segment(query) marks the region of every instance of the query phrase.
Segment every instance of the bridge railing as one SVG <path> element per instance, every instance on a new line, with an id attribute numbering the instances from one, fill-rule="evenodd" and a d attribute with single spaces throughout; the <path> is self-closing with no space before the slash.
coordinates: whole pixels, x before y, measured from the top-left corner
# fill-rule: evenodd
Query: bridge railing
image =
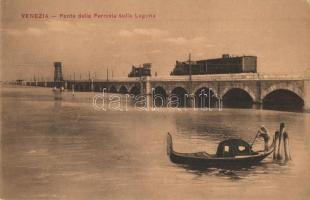
<path id="1" fill-rule="evenodd" d="M 197 75 L 193 75 L 192 77 L 192 81 L 225 81 L 244 80 L 305 80 L 305 76 L 295 75 L 289 75 L 271 74 L 251 73 L 243 73 L 239 74 L 227 74 Z M 185 76 L 169 76 L 153 77 L 149 80 L 154 81 L 189 81 L 189 76 L 187 75 L 183 75 Z"/>
<path id="2" fill-rule="evenodd" d="M 109 78 L 108 80 L 106 79 L 94 79 L 88 80 L 90 79 L 80 80 L 68 80 L 66 81 L 72 82 L 73 82 L 73 81 L 78 83 L 79 82 L 137 82 L 141 80 L 139 77 L 117 77 L 113 78 Z"/>

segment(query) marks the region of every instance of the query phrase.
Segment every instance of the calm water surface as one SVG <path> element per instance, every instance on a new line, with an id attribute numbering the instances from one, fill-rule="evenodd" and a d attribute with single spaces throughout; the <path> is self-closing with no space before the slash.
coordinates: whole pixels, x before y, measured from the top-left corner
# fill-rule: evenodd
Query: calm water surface
<path id="1" fill-rule="evenodd" d="M 54 101 L 54 95 L 49 88 L 24 88 L 2 87 L 1 100 L 2 104 L 1 157 L 2 173 L 1 182 L 1 199 L 68 199 L 72 200 L 89 199 L 263 199 L 309 199 L 310 191 L 309 153 L 310 135 L 310 113 L 282 112 L 266 110 L 242 109 L 225 109 L 221 111 L 168 111 L 164 109 L 154 112 L 139 111 L 131 109 L 127 112 L 113 111 L 97 111 L 92 108 L 92 100 L 94 93 L 75 93 L 74 98 L 70 92 L 64 93 L 63 101 Z M 176 151 L 184 152 L 206 151 L 210 153 L 215 153 L 218 142 L 228 137 L 238 137 L 250 142 L 261 124 L 273 132 L 278 128 L 280 122 L 285 122 L 290 136 L 291 150 L 293 161 L 285 165 L 274 163 L 271 158 L 267 158 L 261 165 L 246 169 L 234 170 L 209 169 L 205 170 L 194 170 L 171 163 L 166 155 L 166 135 L 168 131 L 172 133 Z M 257 141 L 254 148 L 263 149 L 262 141 Z"/>

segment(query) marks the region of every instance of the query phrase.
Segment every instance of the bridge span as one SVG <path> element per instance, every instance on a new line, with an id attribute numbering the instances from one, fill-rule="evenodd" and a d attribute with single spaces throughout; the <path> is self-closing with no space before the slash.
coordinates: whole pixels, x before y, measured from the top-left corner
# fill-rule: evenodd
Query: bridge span
<path id="1" fill-rule="evenodd" d="M 310 79 L 299 76 L 277 75 L 270 75 L 255 73 L 243 74 L 225 74 L 209 75 L 179 76 L 157 77 L 122 78 L 106 80 L 95 79 L 83 80 L 65 80 L 64 85 L 67 90 L 83 91 L 106 92 L 127 94 L 144 95 L 153 100 L 149 103 L 164 105 L 171 96 L 176 96 L 188 98 L 179 102 L 181 106 L 192 106 L 193 104 L 206 106 L 202 97 L 206 96 L 210 104 L 215 104 L 218 99 L 222 100 L 223 104 L 235 106 L 242 106 L 254 104 L 268 106 L 289 106 L 310 109 Z M 28 82 L 23 84 L 32 86 L 53 87 L 54 82 Z M 156 97 L 161 96 L 161 102 L 157 102 Z M 191 96 L 196 97 L 194 102 L 191 100 Z"/>

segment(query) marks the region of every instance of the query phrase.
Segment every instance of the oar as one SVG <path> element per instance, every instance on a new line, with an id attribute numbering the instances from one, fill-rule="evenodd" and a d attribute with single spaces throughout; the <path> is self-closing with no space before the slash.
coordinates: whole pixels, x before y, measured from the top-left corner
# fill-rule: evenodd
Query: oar
<path id="1" fill-rule="evenodd" d="M 250 144 L 251 149 L 255 141 L 258 136 L 258 134 L 261 132 L 258 130 L 256 135 L 251 145 Z"/>

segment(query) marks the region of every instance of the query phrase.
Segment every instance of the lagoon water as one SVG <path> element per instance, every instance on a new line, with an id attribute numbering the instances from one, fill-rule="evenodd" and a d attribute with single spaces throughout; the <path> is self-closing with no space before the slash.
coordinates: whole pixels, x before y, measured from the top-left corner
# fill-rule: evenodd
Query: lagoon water
<path id="1" fill-rule="evenodd" d="M 74 96 L 69 92 L 64 92 L 62 100 L 54 100 L 54 95 L 50 88 L 13 87 L 2 87 L 1 98 L 1 183 L 1 199 L 66 199 L 70 200 L 91 199 L 260 199 L 309 199 L 310 193 L 310 113 L 303 112 L 287 112 L 251 109 L 236 109 L 185 111 L 162 109 L 151 112 L 130 109 L 126 112 L 95 110 L 92 105 L 93 92 L 76 92 Z M 264 125 L 271 133 L 278 129 L 280 122 L 285 122 L 290 138 L 292 161 L 286 164 L 277 164 L 269 157 L 260 165 L 238 170 L 227 170 L 211 168 L 204 170 L 194 170 L 171 163 L 166 154 L 166 132 L 172 133 L 175 151 L 182 152 L 206 151 L 214 154 L 218 143 L 226 138 L 233 137 L 242 138 L 248 142 L 252 141 L 260 125 Z M 263 142 L 259 139 L 255 144 L 255 149 L 263 149 Z"/>

